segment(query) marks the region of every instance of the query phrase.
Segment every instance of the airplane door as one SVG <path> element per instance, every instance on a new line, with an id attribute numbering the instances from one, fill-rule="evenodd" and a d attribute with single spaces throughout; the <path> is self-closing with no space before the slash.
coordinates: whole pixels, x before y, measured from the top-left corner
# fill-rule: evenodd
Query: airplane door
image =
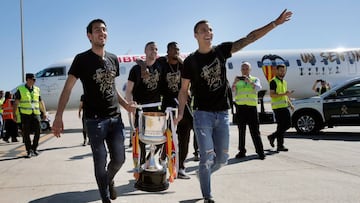
<path id="1" fill-rule="evenodd" d="M 325 119 L 329 122 L 329 125 L 359 125 L 360 121 L 360 81 L 356 82 L 348 85 L 342 88 L 330 95 L 325 98 L 324 101 L 323 107 Z"/>

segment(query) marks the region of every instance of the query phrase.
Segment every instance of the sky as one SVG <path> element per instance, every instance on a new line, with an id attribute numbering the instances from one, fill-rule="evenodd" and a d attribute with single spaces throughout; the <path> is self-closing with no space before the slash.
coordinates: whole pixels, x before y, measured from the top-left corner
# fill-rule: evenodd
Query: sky
<path id="1" fill-rule="evenodd" d="M 253 30 L 263 26 L 276 19 L 285 8 L 293 12 L 291 20 L 279 26 L 262 38 L 240 51 L 252 50 L 285 49 L 313 49 L 324 48 L 329 49 L 342 48 L 360 48 L 360 28 L 358 23 L 360 18 L 360 0 L 334 0 L 324 1 L 304 0 L 298 1 L 292 0 L 183 0 L 179 1 L 171 0 L 41 0 L 23 0 L 23 58 L 25 72 L 35 73 L 51 64 L 63 59 L 72 58 L 77 54 L 90 48 L 90 43 L 86 35 L 86 27 L 90 21 L 96 18 L 101 18 L 106 22 L 108 30 L 107 51 L 120 55 L 127 54 L 143 54 L 145 44 L 151 40 L 157 43 L 160 55 L 166 54 L 166 44 L 171 41 L 177 41 L 182 52 L 188 53 L 196 50 L 198 46 L 193 34 L 193 28 L 196 22 L 204 19 L 208 20 L 213 28 L 214 37 L 212 41 L 214 45 L 227 41 L 235 41 L 245 36 Z M 0 19 L 2 19 L 0 35 L 1 45 L 0 52 L 1 60 L 0 71 L 1 69 L 0 89 L 7 91 L 12 89 L 22 82 L 22 72 L 20 0 L 0 0 Z"/>

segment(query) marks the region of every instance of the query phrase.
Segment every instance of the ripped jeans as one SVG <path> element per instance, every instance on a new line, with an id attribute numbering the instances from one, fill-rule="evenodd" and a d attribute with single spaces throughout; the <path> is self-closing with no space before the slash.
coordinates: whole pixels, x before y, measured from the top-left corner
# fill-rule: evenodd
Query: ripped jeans
<path id="1" fill-rule="evenodd" d="M 199 177 L 202 194 L 204 198 L 212 198 L 211 191 L 211 174 L 217 170 L 221 167 L 227 164 L 229 147 L 229 119 L 228 110 L 224 111 L 212 112 L 195 110 L 194 113 L 194 130 L 199 148 L 200 155 L 199 170 Z"/>

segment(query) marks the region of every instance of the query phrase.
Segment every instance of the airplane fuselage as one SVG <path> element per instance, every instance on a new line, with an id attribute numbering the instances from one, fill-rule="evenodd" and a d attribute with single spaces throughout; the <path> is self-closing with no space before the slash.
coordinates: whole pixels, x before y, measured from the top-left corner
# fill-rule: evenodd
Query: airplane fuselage
<path id="1" fill-rule="evenodd" d="M 263 91 L 269 89 L 268 81 L 275 75 L 275 68 L 277 64 L 286 64 L 287 68 L 287 73 L 285 77 L 287 81 L 289 90 L 295 90 L 291 98 L 303 98 L 317 95 L 312 89 L 315 80 L 325 80 L 332 86 L 338 84 L 347 79 L 360 76 L 360 49 L 332 50 L 318 50 L 279 50 L 257 51 L 240 51 L 227 60 L 227 76 L 230 83 L 234 80 L 235 76 L 241 75 L 240 66 L 243 61 L 248 61 L 252 66 L 252 70 L 250 74 L 259 78 L 261 81 Z M 41 96 L 49 110 L 56 110 L 58 101 L 66 79 L 68 70 L 72 63 L 72 59 L 67 59 L 51 65 L 36 74 L 37 79 L 36 84 L 41 90 Z M 145 55 L 118 55 L 120 66 L 120 76 L 116 80 L 116 84 L 118 91 L 124 95 L 127 80 L 130 69 L 135 65 L 136 58 L 144 59 Z M 81 94 L 83 90 L 80 82 L 77 82 L 73 90 L 68 103 L 67 108 L 78 108 Z M 187 54 L 181 54 L 181 58 L 186 58 Z"/>

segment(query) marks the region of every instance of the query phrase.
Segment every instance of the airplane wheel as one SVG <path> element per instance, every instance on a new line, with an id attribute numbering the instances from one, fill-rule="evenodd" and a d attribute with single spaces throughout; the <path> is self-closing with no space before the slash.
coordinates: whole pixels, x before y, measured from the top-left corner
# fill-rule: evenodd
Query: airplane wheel
<path id="1" fill-rule="evenodd" d="M 296 129 L 299 134 L 313 134 L 319 132 L 322 127 L 322 125 L 321 120 L 319 116 L 313 112 L 309 111 L 302 111 L 304 112 L 300 112 L 295 115 L 293 120 L 295 129 Z"/>

